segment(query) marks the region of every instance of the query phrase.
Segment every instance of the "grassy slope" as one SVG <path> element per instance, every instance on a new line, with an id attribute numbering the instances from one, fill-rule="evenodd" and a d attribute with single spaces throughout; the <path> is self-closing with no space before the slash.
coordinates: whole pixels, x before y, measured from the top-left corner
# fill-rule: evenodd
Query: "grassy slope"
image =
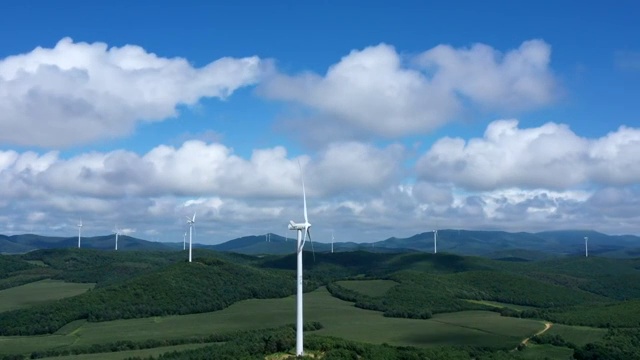
<path id="1" fill-rule="evenodd" d="M 472 345 L 513 348 L 522 340 L 543 328 L 541 321 L 503 317 L 491 312 L 467 312 L 437 315 L 431 320 L 400 319 L 384 317 L 378 312 L 355 308 L 352 304 L 333 297 L 323 288 L 305 295 L 305 321 L 320 321 L 325 327 L 314 333 L 365 342 L 416 346 L 453 345 Z M 119 340 L 137 340 L 172 338 L 249 329 L 274 327 L 295 322 L 295 296 L 280 299 L 244 300 L 218 312 L 187 315 L 111 321 L 98 323 L 76 322 L 74 328 L 66 327 L 54 335 L 30 337 L 0 337 L 0 353 L 21 353 L 61 346 L 84 345 L 113 342 Z"/>
<path id="2" fill-rule="evenodd" d="M 606 329 L 597 328 L 580 326 L 574 326 L 558 324 L 554 324 L 545 334 L 550 336 L 555 335 L 560 335 L 565 340 L 579 346 L 583 346 L 588 343 L 596 342 L 602 340 L 607 331 Z"/>
<path id="3" fill-rule="evenodd" d="M 0 291 L 0 312 L 23 308 L 81 294 L 94 287 L 94 284 L 80 283 L 67 283 L 63 281 L 47 279 L 7 289 Z"/>
<path id="4" fill-rule="evenodd" d="M 141 357 L 158 356 L 168 352 L 179 351 L 183 351 L 192 349 L 196 349 L 207 346 L 211 346 L 213 344 L 187 344 L 185 345 L 181 345 L 162 347 L 149 349 L 102 353 L 73 355 L 56 357 L 41 358 L 45 360 L 119 360 L 131 357 Z"/>
<path id="5" fill-rule="evenodd" d="M 526 349 L 518 353 L 523 360 L 538 360 L 542 359 L 555 360 L 564 360 L 571 359 L 573 354 L 573 349 L 568 348 L 564 347 L 553 346 L 548 344 L 538 345 L 540 344 L 528 344 Z"/>
<path id="6" fill-rule="evenodd" d="M 398 285 L 398 283 L 394 281 L 390 280 L 350 280 L 346 281 L 337 281 L 338 285 L 365 295 L 375 297 L 383 296 L 388 290 L 394 286 Z"/>

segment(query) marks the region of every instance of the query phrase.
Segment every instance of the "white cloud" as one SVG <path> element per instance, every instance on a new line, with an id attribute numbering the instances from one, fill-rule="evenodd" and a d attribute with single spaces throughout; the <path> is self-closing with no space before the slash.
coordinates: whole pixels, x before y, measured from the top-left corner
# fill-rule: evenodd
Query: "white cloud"
<path id="1" fill-rule="evenodd" d="M 442 45 L 415 56 L 405 59 L 391 46 L 384 44 L 353 51 L 328 69 L 324 76 L 312 73 L 305 73 L 294 76 L 280 74 L 267 78 L 261 85 L 260 92 L 267 97 L 301 104 L 318 112 L 313 116 L 314 128 L 318 127 L 323 134 L 338 134 L 355 137 L 365 133 L 391 138 L 411 134 L 428 132 L 454 119 L 465 108 L 463 104 L 470 103 L 489 109 L 524 109 L 546 105 L 554 100 L 556 87 L 553 75 L 549 69 L 550 47 L 541 40 L 531 40 L 523 43 L 518 49 L 512 50 L 503 55 L 486 45 L 478 44 L 469 49 L 457 49 Z"/>
<path id="2" fill-rule="evenodd" d="M 525 41 L 518 49 L 508 51 L 503 55 L 489 46 L 482 44 L 477 44 L 468 49 L 456 49 L 447 45 L 440 45 L 421 54 L 417 61 L 420 65 L 434 71 L 432 81 L 434 85 L 447 91 L 460 93 L 472 101 L 488 108 L 507 109 L 515 109 L 536 107 L 548 104 L 554 100 L 556 83 L 549 67 L 551 49 L 549 45 L 540 40 Z"/>
<path id="3" fill-rule="evenodd" d="M 319 154 L 318 161 L 309 163 L 309 157 L 288 158 L 286 150 L 282 147 L 255 150 L 248 160 L 234 154 L 232 149 L 218 143 L 209 144 L 194 140 L 186 142 L 178 148 L 162 145 L 141 156 L 128 151 L 115 151 L 107 153 L 89 153 L 62 160 L 55 151 L 39 155 L 32 152 L 18 153 L 14 151 L 0 152 L 0 194 L 8 199 L 50 197 L 62 208 L 68 209 L 74 197 L 85 197 L 105 200 L 126 196 L 146 196 L 155 197 L 168 195 L 197 197 L 215 195 L 223 197 L 244 198 L 268 198 L 300 196 L 300 173 L 298 161 L 304 166 L 311 196 L 337 194 L 344 191 L 376 191 L 387 186 L 397 175 L 398 164 L 403 152 L 401 147 L 396 145 L 381 149 L 366 144 L 352 143 L 335 144 Z"/>
<path id="4" fill-rule="evenodd" d="M 463 188 L 488 190 L 510 187 L 564 189 L 576 186 L 587 186 L 593 183 L 627 185 L 640 182 L 640 159 L 636 156 L 640 151 L 640 129 L 623 127 L 599 139 L 589 139 L 578 136 L 565 125 L 552 123 L 548 123 L 539 127 L 523 129 L 518 127 L 518 120 L 499 120 L 488 125 L 483 138 L 476 138 L 466 141 L 460 138 L 444 138 L 438 141 L 418 160 L 416 168 L 421 178 L 430 181 L 452 183 Z"/>
<path id="5" fill-rule="evenodd" d="M 239 88 L 256 83 L 271 64 L 255 56 L 237 59 L 233 58 L 221 58 L 200 68 L 194 68 L 186 59 L 160 57 L 138 46 L 109 47 L 103 43 L 75 43 L 68 37 L 58 42 L 54 48 L 37 48 L 29 53 L 9 57 L 0 60 L 0 143 L 29 146 L 60 147 L 86 143 L 99 139 L 118 137 L 131 133 L 139 122 L 160 121 L 177 114 L 176 106 L 196 104 L 203 97 L 226 98 Z"/>
<path id="6" fill-rule="evenodd" d="M 310 175 L 315 185 L 330 193 L 335 193 L 347 188 L 366 191 L 379 189 L 387 186 L 394 180 L 398 180 L 400 173 L 400 167 L 404 152 L 403 148 L 399 145 L 392 145 L 382 149 L 358 142 L 332 143 L 321 154 L 319 159 L 310 165 L 311 171 Z"/>

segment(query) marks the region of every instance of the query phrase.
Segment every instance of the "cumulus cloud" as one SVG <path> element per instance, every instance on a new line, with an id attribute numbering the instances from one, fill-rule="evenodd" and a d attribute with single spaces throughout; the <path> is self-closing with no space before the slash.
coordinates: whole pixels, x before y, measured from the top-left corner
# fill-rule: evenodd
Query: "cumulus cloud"
<path id="1" fill-rule="evenodd" d="M 556 83 L 549 68 L 550 58 L 550 46 L 543 41 L 533 40 L 523 43 L 519 48 L 503 54 L 486 45 L 478 44 L 470 48 L 455 49 L 449 46 L 441 45 L 415 56 L 402 57 L 391 45 L 383 44 L 353 51 L 328 69 L 324 76 L 313 73 L 305 73 L 293 76 L 278 74 L 267 78 L 260 86 L 260 93 L 269 98 L 300 104 L 316 112 L 313 117 L 323 133 L 357 134 L 364 133 L 393 138 L 409 134 L 428 132 L 454 119 L 469 103 L 488 109 L 525 109 L 547 105 L 555 99 Z M 338 127 L 340 131 L 329 130 Z"/>
<path id="2" fill-rule="evenodd" d="M 109 47 L 104 43 L 73 42 L 71 38 L 63 38 L 52 48 L 37 48 L 28 53 L 0 59 L 0 143 L 53 148 L 87 143 L 98 139 L 118 137 L 130 133 L 138 123 L 164 120 L 177 114 L 177 105 L 194 105 L 203 97 L 225 98 L 241 87 L 257 83 L 261 77 L 270 68 L 270 63 L 255 56 L 243 58 L 222 58 L 196 69 L 184 58 L 165 58 L 149 52 L 138 46 Z"/>
<path id="3" fill-rule="evenodd" d="M 448 92 L 456 92 L 476 103 L 489 108 L 502 109 L 515 109 L 536 107 L 548 104 L 554 100 L 556 83 L 549 68 L 551 49 L 549 45 L 540 40 L 525 41 L 518 49 L 511 50 L 503 55 L 491 47 L 483 44 L 477 44 L 467 49 L 456 49 L 448 45 L 440 45 L 419 55 L 417 61 L 422 66 L 433 71 L 432 83 L 439 88 L 444 89 Z"/>
<path id="4" fill-rule="evenodd" d="M 478 190 L 487 190 L 511 187 L 561 189 L 565 189 L 575 186 L 595 184 L 608 185 L 629 185 L 640 181 L 640 161 L 635 154 L 640 153 L 640 129 L 621 127 L 616 131 L 597 139 L 589 139 L 578 136 L 565 124 L 548 123 L 539 127 L 523 129 L 518 127 L 518 120 L 498 120 L 488 125 L 483 138 L 476 138 L 468 140 L 446 137 L 436 142 L 418 161 L 416 167 L 419 176 L 424 180 L 451 183 L 464 188 Z"/>
<path id="5" fill-rule="evenodd" d="M 300 196 L 300 173 L 298 162 L 303 165 L 311 194 L 329 195 L 352 189 L 374 191 L 387 186 L 397 174 L 398 161 L 402 155 L 402 148 L 397 145 L 379 149 L 371 145 L 356 143 L 335 144 L 318 155 L 318 161 L 309 164 L 309 157 L 288 158 L 286 150 L 281 146 L 255 150 L 248 160 L 234 154 L 232 149 L 218 143 L 209 143 L 194 140 L 185 142 L 180 148 L 161 145 L 142 155 L 122 150 L 105 153 L 86 153 L 67 159 L 60 158 L 57 152 L 49 152 L 42 155 L 32 152 L 0 151 L 0 194 L 7 198 L 26 198 L 47 194 L 71 197 L 75 196 L 105 199 L 127 196 L 209 196 L 214 195 L 241 198 L 270 198 Z"/>

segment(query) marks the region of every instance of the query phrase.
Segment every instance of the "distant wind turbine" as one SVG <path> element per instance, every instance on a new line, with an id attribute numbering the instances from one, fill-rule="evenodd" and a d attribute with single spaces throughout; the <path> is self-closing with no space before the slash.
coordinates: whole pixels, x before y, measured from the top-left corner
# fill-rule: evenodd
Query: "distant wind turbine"
<path id="1" fill-rule="evenodd" d="M 117 252 L 118 248 L 118 239 L 120 232 L 120 231 L 117 226 L 114 228 L 115 236 L 115 249 Z"/>
<path id="2" fill-rule="evenodd" d="M 297 231 L 297 273 L 296 280 L 297 284 L 296 305 L 296 356 L 303 356 L 303 248 L 307 238 L 311 241 L 310 229 L 311 225 L 308 220 L 307 212 L 306 195 L 302 170 L 300 163 L 299 165 L 300 169 L 303 194 L 303 199 L 304 223 L 295 223 L 294 221 L 290 221 L 288 229 Z"/>
<path id="3" fill-rule="evenodd" d="M 585 257 L 588 257 L 588 237 L 584 237 L 585 243 Z"/>
<path id="4" fill-rule="evenodd" d="M 434 254 L 438 253 L 437 252 L 437 238 L 438 230 L 436 229 L 437 230 L 433 230 L 434 240 Z"/>
<path id="5" fill-rule="evenodd" d="M 77 224 L 78 228 L 78 248 L 81 248 L 81 231 L 83 226 L 82 219 L 78 225 Z"/>
<path id="6" fill-rule="evenodd" d="M 334 239 L 335 241 L 333 230 L 332 232 L 332 236 L 331 249 L 331 253 L 334 253 Z"/>
<path id="7" fill-rule="evenodd" d="M 187 223 L 189 226 L 189 262 L 192 262 L 192 238 L 193 228 L 195 224 L 196 212 L 194 212 L 194 214 L 192 218 L 186 217 L 187 219 Z"/>

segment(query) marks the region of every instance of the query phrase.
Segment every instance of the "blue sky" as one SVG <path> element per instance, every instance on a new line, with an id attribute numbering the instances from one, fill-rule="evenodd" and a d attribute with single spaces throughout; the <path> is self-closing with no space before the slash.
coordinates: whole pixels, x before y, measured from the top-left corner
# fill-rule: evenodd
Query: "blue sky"
<path id="1" fill-rule="evenodd" d="M 639 6 L 629 0 L 610 5 L 592 0 L 573 5 L 547 1 L 531 3 L 501 1 L 429 3 L 414 1 L 327 2 L 235 2 L 222 5 L 193 1 L 82 2 L 10 1 L 0 5 L 3 16 L 0 31 L 0 131 L 0 232 L 71 235 L 82 218 L 87 234 L 105 234 L 117 224 L 139 237 L 170 241 L 182 238 L 184 215 L 199 211 L 199 242 L 215 243 L 248 234 L 283 233 L 288 219 L 300 217 L 298 160 L 308 176 L 312 221 L 321 241 L 337 228 L 344 240 L 371 241 L 391 236 L 407 236 L 436 227 L 534 231 L 554 229 L 594 229 L 609 233 L 640 233 L 640 160 L 634 155 L 640 152 L 640 26 L 634 18 Z"/>

